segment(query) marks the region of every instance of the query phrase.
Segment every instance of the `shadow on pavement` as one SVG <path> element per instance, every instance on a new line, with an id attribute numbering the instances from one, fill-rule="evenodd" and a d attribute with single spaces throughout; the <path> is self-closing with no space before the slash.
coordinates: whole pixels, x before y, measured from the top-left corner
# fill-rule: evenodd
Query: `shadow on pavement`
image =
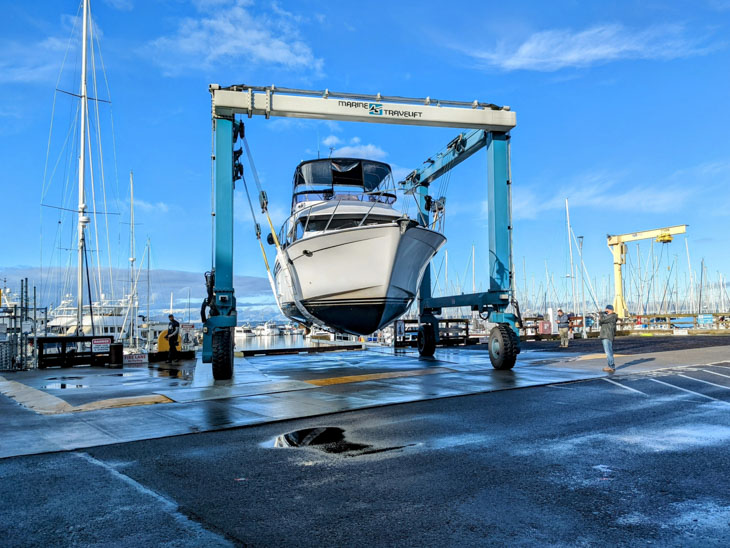
<path id="1" fill-rule="evenodd" d="M 619 369 L 629 368 L 627 367 L 637 365 L 644 363 L 655 361 L 654 357 L 650 358 L 636 359 L 616 367 L 617 371 Z"/>

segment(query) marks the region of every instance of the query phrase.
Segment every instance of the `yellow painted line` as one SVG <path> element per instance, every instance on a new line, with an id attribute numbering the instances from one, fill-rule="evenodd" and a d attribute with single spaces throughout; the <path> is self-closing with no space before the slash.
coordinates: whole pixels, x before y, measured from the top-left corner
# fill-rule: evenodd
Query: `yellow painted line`
<path id="1" fill-rule="evenodd" d="M 39 414 L 47 415 L 60 414 L 124 407 L 165 403 L 173 403 L 171 399 L 159 394 L 115 398 L 91 402 L 77 406 L 72 405 L 62 399 L 41 390 L 36 389 L 15 381 L 8 381 L 0 376 L 0 393 L 13 399 L 18 403 Z"/>
<path id="2" fill-rule="evenodd" d="M 162 395 L 155 394 L 149 395 L 114 398 L 92 402 L 75 407 L 71 410 L 74 412 L 81 412 L 95 410 L 115 408 L 144 405 L 149 405 L 165 403 L 173 403 L 173 400 Z"/>
<path id="3" fill-rule="evenodd" d="M 18 382 L 5 380 L 0 383 L 0 393 L 1 393 L 13 399 L 20 404 L 40 414 L 61 414 L 71 412 L 74 407 L 61 399 L 45 392 L 30 387 Z"/>
<path id="4" fill-rule="evenodd" d="M 606 357 L 605 353 L 595 353 L 593 354 L 586 354 L 578 357 L 577 360 L 578 361 L 593 359 L 605 358 Z M 631 355 L 629 355 L 619 354 L 615 353 L 613 357 L 626 357 Z"/>
<path id="5" fill-rule="evenodd" d="M 347 376 L 322 379 L 306 380 L 303 382 L 318 386 L 324 386 L 348 383 L 352 383 L 373 380 L 418 376 L 443 373 L 452 373 L 456 371 L 448 368 L 431 368 L 426 369 L 401 371 L 371 374 Z"/>

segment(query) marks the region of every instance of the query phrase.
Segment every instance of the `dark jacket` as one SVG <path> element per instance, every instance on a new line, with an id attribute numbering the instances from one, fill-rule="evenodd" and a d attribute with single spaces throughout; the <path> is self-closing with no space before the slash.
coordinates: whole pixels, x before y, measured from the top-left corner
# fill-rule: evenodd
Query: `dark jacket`
<path id="1" fill-rule="evenodd" d="M 615 337 L 617 321 L 618 317 L 615 313 L 610 314 L 610 315 L 604 312 L 601 312 L 599 318 L 600 331 L 599 338 L 602 339 L 607 339 L 613 341 Z"/>
<path id="2" fill-rule="evenodd" d="M 169 321 L 168 326 L 168 335 L 167 335 L 169 339 L 177 338 L 179 334 L 179 327 L 180 323 L 173 319 Z"/>
<path id="3" fill-rule="evenodd" d="M 558 315 L 556 316 L 557 324 L 558 328 L 569 328 L 570 326 L 570 320 L 567 314 L 562 314 L 564 315 Z"/>

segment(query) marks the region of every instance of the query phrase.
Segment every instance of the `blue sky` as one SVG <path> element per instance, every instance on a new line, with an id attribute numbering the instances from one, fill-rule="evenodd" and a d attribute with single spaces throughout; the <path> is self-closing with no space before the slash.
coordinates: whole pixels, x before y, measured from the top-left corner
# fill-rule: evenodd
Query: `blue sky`
<path id="1" fill-rule="evenodd" d="M 613 265 L 604 236 L 684 223 L 694 271 L 704 257 L 711 278 L 730 274 L 730 137 L 730 40 L 730 1 L 508 2 L 463 1 L 448 10 L 442 2 L 397 2 L 372 8 L 360 2 L 270 2 L 219 0 L 93 0 L 92 7 L 110 94 L 98 70 L 99 97 L 113 101 L 99 104 L 103 132 L 104 172 L 112 227 L 109 240 L 113 266 L 124 268 L 129 251 L 127 227 L 117 222 L 129 216 L 128 177 L 134 169 L 138 257 L 148 236 L 152 241 L 152 268 L 201 274 L 195 293 L 202 296 L 202 272 L 210 268 L 210 83 L 267 85 L 510 104 L 519 123 L 512 133 L 514 251 L 520 288 L 525 264 L 528 286 L 544 284 L 546 265 L 561 293 L 567 288 L 568 259 L 564 199 L 569 198 L 574 232 L 583 236 L 586 267 L 598 286 L 608 287 Z M 0 276 L 60 263 L 58 250 L 73 234 L 54 240 L 61 210 L 40 207 L 41 198 L 50 205 L 75 208 L 76 198 L 64 185 L 73 180 L 73 149 L 63 147 L 77 99 L 53 92 L 55 88 L 78 93 L 78 7 L 75 1 L 3 2 L 0 26 L 0 161 L 3 167 L 4 232 Z M 447 144 L 456 130 L 263 118 L 247 120 L 247 135 L 278 225 L 288 214 L 291 178 L 296 163 L 323 153 L 362 155 L 388 162 L 402 175 Z M 479 154 L 452 172 L 446 200 L 450 282 L 460 281 L 470 291 L 472 271 L 468 264 L 472 243 L 477 251 L 477 285 L 486 283 L 486 154 Z M 262 277 L 266 275 L 241 194 L 237 200 L 235 272 L 239 276 Z M 661 272 L 676 263 L 680 284 L 688 269 L 684 236 L 663 250 L 655 249 Z M 236 289 L 269 311 L 273 299 L 254 283 Z M 631 255 L 648 259 L 648 242 Z"/>

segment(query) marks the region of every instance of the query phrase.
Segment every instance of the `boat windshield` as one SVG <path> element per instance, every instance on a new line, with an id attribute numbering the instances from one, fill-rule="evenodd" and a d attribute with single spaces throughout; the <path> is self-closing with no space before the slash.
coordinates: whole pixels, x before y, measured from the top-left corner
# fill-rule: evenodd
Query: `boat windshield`
<path id="1" fill-rule="evenodd" d="M 381 162 L 360 159 L 344 158 L 331 158 L 302 162 L 295 171 L 293 185 L 293 206 L 300 202 L 339 199 L 379 202 L 392 204 L 396 200 L 395 189 L 390 166 Z"/>

